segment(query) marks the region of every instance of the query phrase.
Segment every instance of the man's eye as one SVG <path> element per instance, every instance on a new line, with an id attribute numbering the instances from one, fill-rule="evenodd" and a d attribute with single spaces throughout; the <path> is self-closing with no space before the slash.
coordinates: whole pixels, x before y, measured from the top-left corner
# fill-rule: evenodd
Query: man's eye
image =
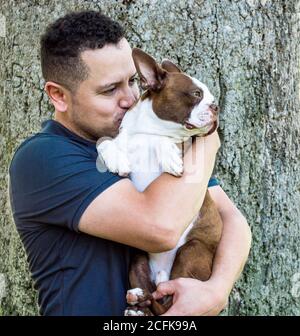
<path id="1" fill-rule="evenodd" d="M 109 89 L 103 92 L 103 94 L 111 94 L 116 90 L 115 86 L 114 88 Z"/>

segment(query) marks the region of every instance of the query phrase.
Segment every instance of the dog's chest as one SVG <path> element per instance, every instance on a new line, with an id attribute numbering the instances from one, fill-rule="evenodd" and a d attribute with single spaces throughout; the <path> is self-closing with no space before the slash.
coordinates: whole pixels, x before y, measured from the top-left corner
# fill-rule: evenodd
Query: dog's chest
<path id="1" fill-rule="evenodd" d="M 187 134 L 183 133 L 182 128 L 175 123 L 158 119 L 155 115 L 152 109 L 152 102 L 149 100 L 136 105 L 136 107 L 125 115 L 122 124 L 122 130 L 119 137 L 119 140 L 123 147 L 126 142 L 126 152 L 130 165 L 130 178 L 137 190 L 141 192 L 145 190 L 149 184 L 164 172 L 171 172 L 174 165 L 178 167 L 178 162 L 176 152 L 178 149 L 175 144 L 186 140 Z M 186 238 L 193 226 L 193 221 L 185 231 L 181 237 L 176 247 L 170 251 L 159 253 L 149 253 L 149 262 L 151 270 L 151 277 L 154 282 L 158 283 L 169 279 L 173 263 L 178 249 L 186 242 Z"/>
<path id="2" fill-rule="evenodd" d="M 141 192 L 143 192 L 151 182 L 157 178 L 162 173 L 162 169 L 159 163 L 159 160 L 157 150 L 161 136 L 146 135 L 139 134 L 133 136 L 129 141 L 129 151 L 128 155 L 131 169 L 130 178 L 136 188 Z"/>
<path id="3" fill-rule="evenodd" d="M 161 147 L 163 136 L 140 135 L 136 135 L 129 139 L 129 159 L 132 170 L 130 178 L 137 189 L 141 192 L 145 190 L 145 188 L 163 172 L 161 165 L 161 158 L 158 156 L 163 154 L 163 150 Z M 169 279 L 173 263 L 178 249 L 186 242 L 186 238 L 193 226 L 193 221 L 184 232 L 175 248 L 169 251 L 160 253 L 149 253 L 149 261 L 151 272 L 151 279 L 157 284 L 160 282 L 166 281 Z M 164 155 L 168 155 L 168 153 L 164 153 Z"/>

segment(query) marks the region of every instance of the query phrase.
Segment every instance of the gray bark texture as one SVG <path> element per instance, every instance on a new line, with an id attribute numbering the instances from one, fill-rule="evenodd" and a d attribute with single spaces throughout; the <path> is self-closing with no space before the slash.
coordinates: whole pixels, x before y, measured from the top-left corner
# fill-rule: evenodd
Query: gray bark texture
<path id="1" fill-rule="evenodd" d="M 229 305 L 222 315 L 300 315 L 300 212 L 300 147 L 299 76 L 300 0 L 206 0 L 183 1 L 177 0 L 77 1 L 36 0 L 28 1 L 0 0 L 0 141 L 1 155 L 0 188 L 0 315 L 38 315 L 37 299 L 30 276 L 24 251 L 12 219 L 7 190 L 9 163 L 16 148 L 26 137 L 39 130 L 42 121 L 51 117 L 53 111 L 44 92 L 39 60 L 39 37 L 49 23 L 71 10 L 100 9 L 111 17 L 121 22 L 127 29 L 127 36 L 132 46 L 140 47 L 159 60 L 170 58 L 185 71 L 208 85 L 221 107 L 220 126 L 219 130 L 222 146 L 218 154 L 216 172 L 223 188 L 245 216 L 252 229 L 253 243 L 248 262 L 230 297 Z"/>

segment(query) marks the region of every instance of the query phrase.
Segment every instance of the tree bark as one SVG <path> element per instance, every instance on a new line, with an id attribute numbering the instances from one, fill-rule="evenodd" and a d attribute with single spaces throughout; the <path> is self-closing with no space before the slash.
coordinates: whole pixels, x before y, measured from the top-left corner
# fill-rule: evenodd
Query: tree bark
<path id="1" fill-rule="evenodd" d="M 158 1 L 154 0 L 94 1 L 74 0 L 66 1 L 44 0 L 34 1 L 0 0 L 0 144 L 1 148 L 0 195 L 0 315 L 38 315 L 37 300 L 30 276 L 24 251 L 12 219 L 7 190 L 9 163 L 17 146 L 28 136 L 38 131 L 42 121 L 51 118 L 53 111 L 44 92 L 39 59 L 39 37 L 49 23 L 71 10 L 94 9 L 102 11 L 123 24 L 127 29 L 127 36 L 132 46 L 138 46 L 151 54 L 158 60 L 169 57 L 185 71 L 208 85 L 221 107 L 220 125 L 219 132 L 222 144 L 217 160 L 216 173 L 223 188 L 246 217 L 253 231 L 253 244 L 247 265 L 230 298 L 229 306 L 223 315 L 300 315 L 300 251 L 299 247 L 300 235 L 300 140 L 299 85 L 300 53 L 299 49 L 300 33 L 299 22 L 300 0 L 242 0 L 196 0 L 192 1 L 172 0 Z"/>

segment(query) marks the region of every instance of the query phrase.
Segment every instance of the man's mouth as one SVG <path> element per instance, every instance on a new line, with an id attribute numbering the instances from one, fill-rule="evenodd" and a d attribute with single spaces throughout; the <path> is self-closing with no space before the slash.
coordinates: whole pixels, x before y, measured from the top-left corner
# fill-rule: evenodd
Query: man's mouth
<path id="1" fill-rule="evenodd" d="M 118 119 L 115 124 L 116 124 L 116 127 L 119 128 L 122 122 L 122 119 Z"/>
<path id="2" fill-rule="evenodd" d="M 121 116 L 117 119 L 116 123 L 118 127 L 120 126 L 124 117 L 126 113 L 125 111 L 124 113 L 120 115 Z"/>

